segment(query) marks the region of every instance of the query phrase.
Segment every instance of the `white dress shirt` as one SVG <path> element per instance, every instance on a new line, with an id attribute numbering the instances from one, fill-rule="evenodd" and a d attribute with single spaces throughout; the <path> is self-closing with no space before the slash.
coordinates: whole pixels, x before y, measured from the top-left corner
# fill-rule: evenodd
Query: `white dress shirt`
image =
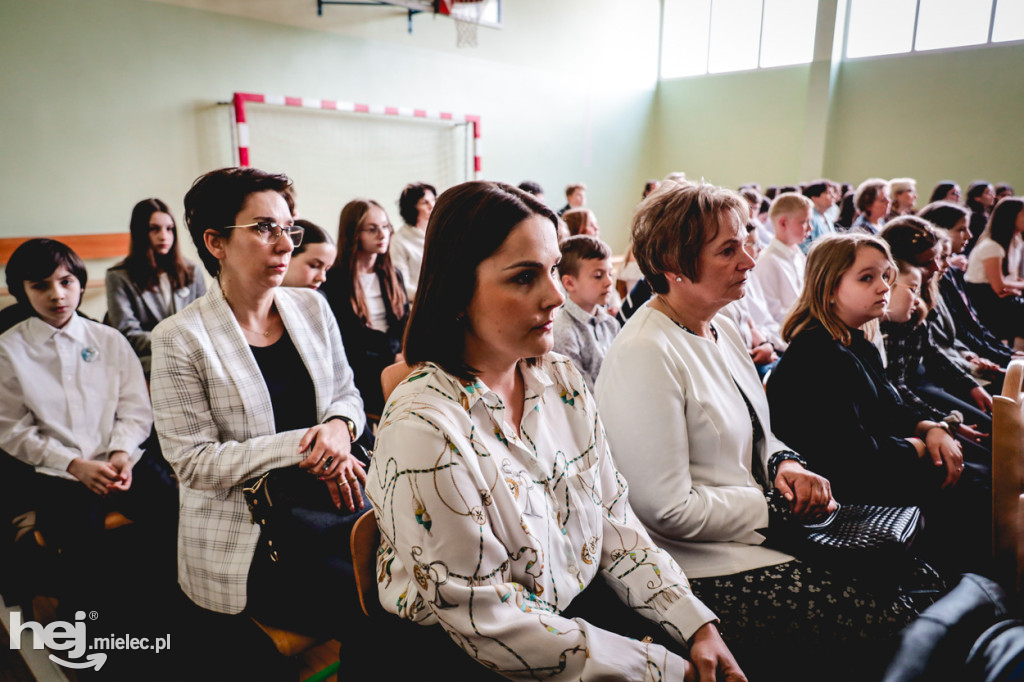
<path id="1" fill-rule="evenodd" d="M 297 447 L 307 428 L 277 433 L 269 390 L 246 339 L 219 286 L 215 282 L 210 291 L 185 309 L 161 322 L 153 331 L 152 397 L 156 427 L 163 453 L 179 478 L 178 572 L 181 589 L 200 607 L 223 613 L 238 613 L 245 607 L 248 572 L 261 532 L 251 519 L 241 490 L 245 481 L 275 468 L 298 464 L 305 456 Z M 358 435 L 365 423 L 362 400 L 355 386 L 334 316 L 324 297 L 311 289 L 277 287 L 273 295 L 283 323 L 313 382 L 319 423 L 340 415 L 354 421 Z"/>
<path id="2" fill-rule="evenodd" d="M 765 494 L 754 478 L 753 467 L 765 467 L 771 453 L 790 449 L 771 434 L 768 402 L 752 362 L 733 324 L 721 314 L 714 318 L 718 342 L 686 332 L 665 315 L 646 304 L 629 319 L 606 356 L 596 393 L 616 465 L 629 482 L 633 507 L 657 544 L 670 552 L 690 578 L 727 575 L 790 561 L 792 556 L 761 546 L 764 538 L 757 530 L 768 526 L 768 510 Z M 754 451 L 753 432 L 744 396 L 750 401 L 766 435 Z"/>
<path id="3" fill-rule="evenodd" d="M 755 325 L 777 351 L 785 351 L 788 345 L 781 336 L 781 324 L 771 315 L 759 281 L 754 277 L 748 277 L 744 299 L 746 306 Z"/>
<path id="4" fill-rule="evenodd" d="M 400 270 L 404 279 L 405 288 L 410 302 L 414 300 L 417 289 L 423 255 L 426 231 L 409 225 L 403 225 L 393 236 L 389 249 L 389 255 L 394 266 Z"/>
<path id="5" fill-rule="evenodd" d="M 385 610 L 424 624 L 440 623 L 468 654 L 493 663 L 501 674 L 511 678 L 583 680 L 682 680 L 683 659 L 659 645 L 642 642 L 558 615 L 599 574 L 624 601 L 655 622 L 667 622 L 666 630 L 682 642 L 716 616 L 691 593 L 687 580 L 670 556 L 654 544 L 627 504 L 627 485 L 611 461 L 593 398 L 570 360 L 553 353 L 539 359 L 536 366 L 518 365 L 525 384 L 525 401 L 519 436 L 507 423 L 502 400 L 479 380 L 466 384 L 430 363 L 417 367 L 394 392 L 382 420 L 366 486 L 382 535 L 378 556 L 379 596 Z"/>
<path id="6" fill-rule="evenodd" d="M 753 275 L 759 282 L 770 316 L 781 326 L 802 291 L 804 283 L 804 271 L 806 259 L 798 246 L 788 246 L 775 237 L 761 254 L 753 271 Z"/>
<path id="7" fill-rule="evenodd" d="M 33 316 L 14 326 L 0 337 L 0 447 L 14 457 L 35 467 L 38 473 L 76 480 L 66 469 L 75 458 L 106 461 L 111 451 L 126 451 L 134 463 L 143 454 L 140 446 L 151 433 L 152 411 L 141 365 L 128 341 L 115 329 L 85 319 L 75 314 L 64 328 L 58 329 Z"/>

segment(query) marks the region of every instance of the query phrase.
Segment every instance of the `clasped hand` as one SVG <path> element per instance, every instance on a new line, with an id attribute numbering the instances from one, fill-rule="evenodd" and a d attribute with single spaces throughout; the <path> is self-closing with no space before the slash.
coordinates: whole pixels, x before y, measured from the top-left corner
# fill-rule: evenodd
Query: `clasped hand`
<path id="1" fill-rule="evenodd" d="M 807 470 L 796 460 L 784 460 L 779 465 L 774 485 L 790 504 L 790 509 L 797 520 L 818 520 L 836 510 L 839 506 L 831 494 L 830 483 L 826 478 Z"/>
<path id="2" fill-rule="evenodd" d="M 364 465 L 351 454 L 351 438 L 346 424 L 341 420 L 332 420 L 311 428 L 303 435 L 298 447 L 299 454 L 309 450 L 309 454 L 299 463 L 299 467 L 325 481 L 335 505 L 341 510 L 343 504 L 349 511 L 353 512 L 364 507 L 361 487 L 365 482 L 366 477 Z"/>

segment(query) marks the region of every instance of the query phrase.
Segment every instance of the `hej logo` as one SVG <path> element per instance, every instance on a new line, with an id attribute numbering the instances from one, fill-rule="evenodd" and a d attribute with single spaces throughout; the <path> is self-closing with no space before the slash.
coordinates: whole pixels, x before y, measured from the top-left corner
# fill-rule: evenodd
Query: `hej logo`
<path id="1" fill-rule="evenodd" d="M 21 649 L 22 632 L 29 629 L 33 635 L 32 648 L 37 649 L 47 648 L 54 651 L 67 651 L 71 659 L 81 658 L 87 649 L 86 629 L 84 621 L 86 614 L 83 610 L 75 612 L 75 622 L 55 621 L 45 626 L 35 621 L 27 621 L 22 625 L 20 611 L 11 611 L 10 648 L 17 650 Z M 98 671 L 106 661 L 107 653 L 98 652 L 90 654 L 83 662 L 64 661 L 51 653 L 49 657 L 53 662 L 65 667 L 81 669 L 93 667 Z"/>

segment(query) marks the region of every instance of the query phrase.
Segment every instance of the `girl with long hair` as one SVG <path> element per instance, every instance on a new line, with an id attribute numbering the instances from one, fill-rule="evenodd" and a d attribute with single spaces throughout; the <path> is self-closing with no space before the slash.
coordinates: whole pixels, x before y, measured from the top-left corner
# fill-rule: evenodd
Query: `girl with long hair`
<path id="1" fill-rule="evenodd" d="M 346 204 L 340 215 L 338 238 L 338 253 L 323 288 L 338 321 L 348 358 L 355 374 L 355 383 L 362 395 L 367 413 L 381 415 L 384 403 L 380 382 L 381 370 L 401 359 L 402 339 L 409 310 L 409 301 L 401 271 L 392 264 L 389 250 L 393 229 L 385 209 L 373 199 L 355 199 Z"/>
<path id="2" fill-rule="evenodd" d="M 151 198 L 138 202 L 133 209 L 130 224 L 130 251 L 127 257 L 106 272 L 106 284 L 109 324 L 122 332 L 131 344 L 142 363 L 145 374 L 149 376 L 151 357 L 150 333 L 159 322 L 182 309 L 206 292 L 205 281 L 193 263 L 183 258 L 179 248 L 176 223 L 166 204 L 159 199 Z"/>

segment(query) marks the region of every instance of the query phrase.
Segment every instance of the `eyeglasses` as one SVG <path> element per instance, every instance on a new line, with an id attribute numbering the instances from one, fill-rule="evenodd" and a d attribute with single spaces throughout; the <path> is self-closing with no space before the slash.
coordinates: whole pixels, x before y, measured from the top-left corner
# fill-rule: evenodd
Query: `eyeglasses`
<path id="1" fill-rule="evenodd" d="M 228 226 L 221 229 L 225 230 L 239 228 L 251 228 L 266 244 L 276 244 L 283 234 L 287 234 L 289 239 L 295 248 L 301 245 L 304 233 L 304 228 L 296 226 L 282 226 L 273 222 L 265 221 L 260 221 L 253 223 L 244 225 Z"/>
<path id="2" fill-rule="evenodd" d="M 368 233 L 374 236 L 379 236 L 386 233 L 390 235 L 393 231 L 393 227 L 389 224 L 385 225 L 373 225 L 361 228 L 360 227 L 360 232 Z"/>

